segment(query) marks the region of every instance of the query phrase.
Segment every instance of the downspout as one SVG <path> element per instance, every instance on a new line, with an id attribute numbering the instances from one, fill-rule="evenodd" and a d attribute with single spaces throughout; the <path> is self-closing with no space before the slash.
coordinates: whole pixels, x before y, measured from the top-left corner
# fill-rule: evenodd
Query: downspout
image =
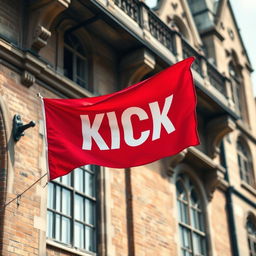
<path id="1" fill-rule="evenodd" d="M 229 186 L 226 192 L 225 191 L 227 201 L 226 206 L 228 217 L 229 227 L 230 235 L 232 250 L 233 253 L 231 254 L 234 256 L 239 256 L 238 242 L 237 233 L 235 222 L 234 209 L 232 195 L 232 193 L 234 189 L 232 186 Z M 228 168 L 226 160 L 226 153 L 225 151 L 223 141 L 221 145 L 222 149 L 223 157 L 223 163 L 226 170 L 225 180 L 230 184 L 230 181 Z"/>
<path id="2" fill-rule="evenodd" d="M 134 221 L 133 204 L 133 200 L 132 181 L 132 177 L 131 170 L 132 169 L 129 168 L 125 169 L 125 180 L 126 200 L 126 211 L 127 221 L 126 226 L 127 224 L 127 230 L 128 256 L 135 256 L 135 247 L 134 228 Z"/>

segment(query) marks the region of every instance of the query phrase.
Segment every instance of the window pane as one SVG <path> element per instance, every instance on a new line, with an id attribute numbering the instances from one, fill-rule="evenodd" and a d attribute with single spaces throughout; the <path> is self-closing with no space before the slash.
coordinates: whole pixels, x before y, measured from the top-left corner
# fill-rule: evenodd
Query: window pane
<path id="1" fill-rule="evenodd" d="M 83 176 L 84 170 L 80 168 L 76 168 L 74 171 L 75 179 L 75 186 L 74 186 L 76 190 L 83 193 L 84 191 L 84 178 Z"/>
<path id="2" fill-rule="evenodd" d="M 198 203 L 198 199 L 197 194 L 194 189 L 191 191 L 190 198 L 191 202 L 192 206 L 193 206 L 197 207 Z"/>
<path id="3" fill-rule="evenodd" d="M 84 230 L 84 225 L 79 223 L 75 222 L 75 226 L 74 243 L 75 247 L 83 249 L 85 248 Z"/>
<path id="4" fill-rule="evenodd" d="M 191 243 L 191 236 L 190 232 L 191 233 L 188 229 L 184 227 L 180 227 L 181 236 L 182 240 L 182 247 L 185 248 L 190 249 L 192 248 Z"/>
<path id="5" fill-rule="evenodd" d="M 56 191 L 56 211 L 60 212 L 61 210 L 61 187 L 57 185 L 56 187 L 55 185 Z"/>
<path id="6" fill-rule="evenodd" d="M 84 199 L 83 197 L 79 195 L 75 195 L 75 219 L 82 221 L 84 221 L 84 207 L 85 209 L 84 203 Z"/>
<path id="7" fill-rule="evenodd" d="M 89 227 L 86 227 L 86 250 L 95 252 L 96 245 L 95 244 L 95 233 L 93 229 Z"/>
<path id="8" fill-rule="evenodd" d="M 71 173 L 66 175 L 61 177 L 62 184 L 64 184 L 68 186 L 71 186 Z"/>
<path id="9" fill-rule="evenodd" d="M 48 186 L 48 194 L 47 207 L 51 209 L 54 209 L 54 202 L 53 198 L 54 192 L 53 194 L 54 185 L 51 183 L 49 183 Z"/>
<path id="10" fill-rule="evenodd" d="M 189 224 L 188 215 L 188 206 L 184 203 L 180 201 L 178 201 L 179 209 L 179 214 L 180 222 L 184 223 Z"/>
<path id="11" fill-rule="evenodd" d="M 95 195 L 95 188 L 94 179 L 94 175 L 87 172 L 85 172 L 85 193 L 90 196 L 94 197 Z"/>
<path id="12" fill-rule="evenodd" d="M 198 230 L 203 231 L 204 231 L 203 221 L 202 218 L 202 214 L 201 212 L 197 210 L 192 208 L 191 211 L 191 218 L 192 222 L 191 222 L 193 227 Z"/>
<path id="13" fill-rule="evenodd" d="M 61 216 L 58 214 L 56 214 L 55 217 L 56 217 L 55 222 L 55 239 L 59 241 L 60 241 L 60 234 L 61 230 L 60 232 L 61 226 Z"/>
<path id="14" fill-rule="evenodd" d="M 196 255 L 205 255 L 205 244 L 204 246 L 205 242 L 203 241 L 205 241 L 203 237 L 195 233 L 193 235 L 193 239 L 194 251 Z"/>
<path id="15" fill-rule="evenodd" d="M 86 208 L 85 206 L 86 212 L 86 223 L 88 224 L 95 225 L 95 207 L 94 202 L 93 202 L 90 200 L 86 199 Z"/>
<path id="16" fill-rule="evenodd" d="M 79 85 L 84 86 L 86 85 L 85 80 L 86 82 L 86 65 L 85 61 L 80 58 L 77 55 L 76 60 L 76 73 L 77 71 L 76 76 L 77 77 L 76 81 Z"/>
<path id="17" fill-rule="evenodd" d="M 47 213 L 47 237 L 52 238 L 53 238 L 53 213 L 49 211 Z"/>
<path id="18" fill-rule="evenodd" d="M 73 55 L 71 51 L 66 48 L 64 48 L 64 75 L 70 79 L 72 80 L 73 78 Z"/>
<path id="19" fill-rule="evenodd" d="M 62 193 L 62 213 L 64 213 L 66 215 L 70 216 L 71 214 L 71 192 L 68 190 L 63 188 Z"/>
<path id="20" fill-rule="evenodd" d="M 62 240 L 60 240 L 64 243 L 69 244 L 70 242 L 70 234 L 71 236 L 70 229 L 70 219 L 66 218 L 67 217 L 62 217 Z"/>

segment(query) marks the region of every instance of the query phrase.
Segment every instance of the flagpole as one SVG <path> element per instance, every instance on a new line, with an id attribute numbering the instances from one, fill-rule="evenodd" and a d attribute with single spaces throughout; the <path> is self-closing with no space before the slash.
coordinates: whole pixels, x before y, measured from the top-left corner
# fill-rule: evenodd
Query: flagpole
<path id="1" fill-rule="evenodd" d="M 39 91 L 37 94 L 37 95 L 41 100 L 41 106 L 43 115 L 43 119 L 44 135 L 45 147 L 46 163 L 46 167 L 47 171 L 48 181 L 50 181 L 50 176 L 48 160 L 48 148 L 47 137 L 46 122 L 45 111 L 43 97 L 40 93 Z"/>

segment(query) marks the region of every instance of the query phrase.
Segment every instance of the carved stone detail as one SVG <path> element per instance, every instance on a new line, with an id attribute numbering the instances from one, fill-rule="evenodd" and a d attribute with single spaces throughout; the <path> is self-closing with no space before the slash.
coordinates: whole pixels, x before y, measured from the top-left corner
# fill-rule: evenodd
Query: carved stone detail
<path id="1" fill-rule="evenodd" d="M 121 70 L 121 82 L 122 86 L 125 86 L 133 84 L 140 81 L 143 77 L 155 68 L 155 57 L 149 52 L 145 49 L 143 48 L 129 54 L 123 58 L 120 66 Z"/>
<path id="2" fill-rule="evenodd" d="M 211 201 L 213 197 L 214 191 L 218 188 L 222 190 L 222 191 L 226 191 L 229 186 L 228 182 L 225 179 L 225 170 L 223 167 L 219 166 L 217 166 L 215 170 L 213 170 L 205 172 L 204 180 L 207 197 L 209 201 Z"/>
<path id="3" fill-rule="evenodd" d="M 35 81 L 35 76 L 29 72 L 25 70 L 22 75 L 21 78 L 21 83 L 26 86 L 29 87 L 33 85 Z"/>
<path id="4" fill-rule="evenodd" d="M 220 142 L 221 142 L 224 136 L 231 132 L 235 129 L 235 123 L 229 116 L 225 115 L 226 116 L 221 116 L 211 120 L 207 125 L 206 130 L 207 128 L 207 134 L 209 134 L 209 137 L 207 142 L 208 146 L 208 150 L 210 157 L 215 158 L 219 151 Z"/>
<path id="5" fill-rule="evenodd" d="M 39 0 L 35 1 L 31 1 L 31 3 L 29 6 L 29 11 L 31 16 L 28 30 L 27 43 L 27 47 L 32 49 L 37 52 L 42 48 L 47 45 L 47 40 L 51 35 L 50 28 L 55 18 L 62 12 L 69 7 L 70 0 Z"/>
<path id="6" fill-rule="evenodd" d="M 182 151 L 177 154 L 170 157 L 169 160 L 169 168 L 167 170 L 167 175 L 171 177 L 174 173 L 174 170 L 177 165 L 184 159 L 188 151 L 186 150 L 188 149 L 186 149 Z"/>
<path id="7" fill-rule="evenodd" d="M 35 33 L 35 34 L 33 38 L 32 49 L 38 52 L 40 49 L 47 45 L 47 41 L 50 36 L 51 36 L 51 32 L 44 27 L 40 25 L 36 28 Z"/>

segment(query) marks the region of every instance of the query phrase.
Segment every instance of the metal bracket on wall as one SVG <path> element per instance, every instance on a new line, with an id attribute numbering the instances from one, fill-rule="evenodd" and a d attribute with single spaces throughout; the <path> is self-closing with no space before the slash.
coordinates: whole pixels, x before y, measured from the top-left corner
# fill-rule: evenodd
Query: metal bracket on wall
<path id="1" fill-rule="evenodd" d="M 23 123 L 20 115 L 16 114 L 13 119 L 13 138 L 16 142 L 19 141 L 20 137 L 25 135 L 24 132 L 27 129 L 31 127 L 33 127 L 37 124 L 33 121 L 31 121 L 27 124 L 23 125 Z"/>

